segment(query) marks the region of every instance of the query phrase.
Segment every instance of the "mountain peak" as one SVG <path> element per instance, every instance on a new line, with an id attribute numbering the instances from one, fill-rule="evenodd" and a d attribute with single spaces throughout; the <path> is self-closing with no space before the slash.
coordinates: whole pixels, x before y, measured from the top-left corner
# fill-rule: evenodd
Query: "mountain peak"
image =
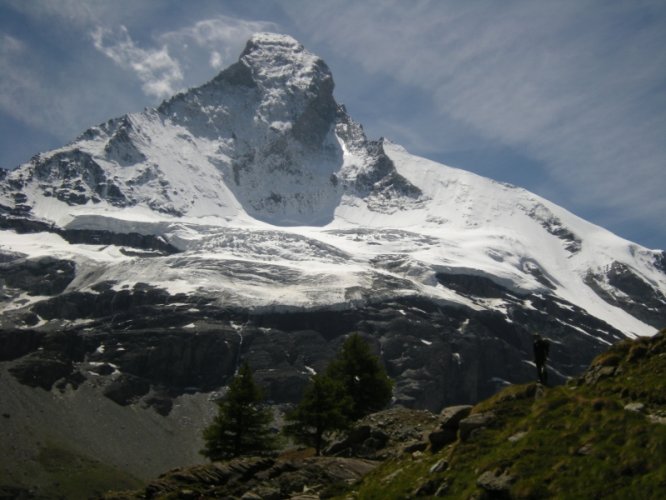
<path id="1" fill-rule="evenodd" d="M 305 50 L 302 44 L 292 37 L 288 35 L 268 32 L 260 32 L 252 35 L 246 44 L 246 47 L 241 57 L 256 50 L 268 49 L 272 51 L 280 50 L 286 52 L 300 53 Z"/>
<path id="2" fill-rule="evenodd" d="M 239 59 L 239 63 L 249 68 L 252 74 L 252 78 L 257 85 L 263 88 L 280 88 L 293 92 L 313 90 L 325 86 L 327 93 L 332 93 L 333 85 L 331 72 L 322 59 L 307 50 L 296 40 L 290 36 L 272 33 L 257 33 L 251 37 Z"/>
<path id="3" fill-rule="evenodd" d="M 186 101 L 189 114 L 203 110 L 206 115 L 205 126 L 198 134 L 231 135 L 231 131 L 221 132 L 228 124 L 235 122 L 234 135 L 240 137 L 237 122 L 249 117 L 252 121 L 245 128 L 270 128 L 269 132 L 263 132 L 259 135 L 291 133 L 307 147 L 314 149 L 320 149 L 335 121 L 337 106 L 333 96 L 334 85 L 331 71 L 323 60 L 307 50 L 292 37 L 273 33 L 257 33 L 249 39 L 237 62 L 226 68 L 208 83 L 165 101 L 157 110 L 172 118 L 175 112 L 182 117 L 184 110 L 180 104 Z M 217 116 L 210 116 L 210 111 L 214 111 Z"/>

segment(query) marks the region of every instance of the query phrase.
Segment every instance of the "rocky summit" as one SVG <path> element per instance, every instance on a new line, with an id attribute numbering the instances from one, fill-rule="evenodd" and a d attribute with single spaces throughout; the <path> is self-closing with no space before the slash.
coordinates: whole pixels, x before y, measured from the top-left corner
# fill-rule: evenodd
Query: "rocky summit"
<path id="1" fill-rule="evenodd" d="M 594 356 L 618 340 L 655 334 L 666 312 L 666 254 L 622 239 L 525 190 L 417 157 L 387 139 L 371 140 L 334 97 L 333 76 L 325 63 L 289 36 L 265 33 L 252 36 L 238 61 L 201 86 L 173 96 L 156 108 L 115 118 L 87 130 L 64 147 L 40 154 L 0 177 L 0 405 L 3 415 L 1 475 L 9 485 L 45 487 L 55 481 L 48 456 L 76 456 L 87 471 L 98 462 L 129 480 L 146 479 L 175 466 L 200 463 L 201 430 L 210 420 L 218 398 L 243 359 L 249 362 L 273 405 L 297 402 L 310 376 L 323 369 L 349 333 L 357 332 L 367 339 L 395 381 L 394 404 L 437 412 L 444 406 L 474 403 L 509 384 L 533 381 L 532 334 L 538 332 L 550 340 L 550 380 L 556 384 L 580 373 Z"/>

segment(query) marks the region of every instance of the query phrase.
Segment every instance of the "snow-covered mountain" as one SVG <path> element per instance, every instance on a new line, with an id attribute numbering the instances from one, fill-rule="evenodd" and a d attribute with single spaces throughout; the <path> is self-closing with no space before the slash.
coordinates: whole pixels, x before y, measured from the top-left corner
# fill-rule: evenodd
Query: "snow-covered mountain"
<path id="1" fill-rule="evenodd" d="M 100 248 L 69 243 L 61 234 L 3 232 L 2 251 L 34 258 L 47 255 L 76 261 L 79 269 L 66 291 L 87 291 L 106 280 L 119 290 L 143 281 L 176 292 L 196 293 L 253 308 L 339 306 L 376 297 L 418 294 L 470 307 L 504 311 L 501 301 L 474 301 L 439 281 L 437 274 L 482 276 L 518 293 L 552 295 L 574 304 L 628 335 L 651 334 L 660 318 L 656 313 L 666 294 L 663 252 L 644 249 L 612 234 L 527 191 L 416 157 L 386 140 L 368 141 L 362 130 L 333 99 L 333 79 L 325 63 L 288 36 L 260 34 L 252 37 L 238 62 L 201 87 L 177 95 L 153 109 L 111 120 L 89 130 L 66 147 L 38 155 L 6 176 L 2 184 L 2 204 L 5 220 L 16 214 L 64 229 L 95 230 L 152 235 L 167 241 L 179 251 L 176 255 L 148 259 L 122 253 L 122 245 Z M 5 310 L 44 298 L 5 291 Z M 269 273 L 262 279 L 253 273 L 263 268 Z"/>
<path id="2" fill-rule="evenodd" d="M 120 404 L 146 404 L 169 414 L 173 398 L 186 391 L 205 392 L 223 387 L 240 356 L 249 357 L 277 403 L 296 399 L 311 371 L 323 367 L 344 335 L 357 329 L 373 342 L 396 382 L 396 402 L 435 409 L 445 403 L 482 398 L 504 382 L 532 379 L 530 334 L 538 330 L 552 340 L 553 371 L 558 380 L 578 372 L 603 346 L 626 336 L 651 335 L 666 317 L 666 254 L 628 242 L 525 190 L 417 157 L 387 140 L 371 141 L 333 97 L 333 79 L 326 64 L 287 35 L 259 34 L 252 37 L 238 61 L 206 84 L 170 98 L 157 108 L 117 118 L 88 130 L 67 146 L 35 156 L 0 179 L 0 322 L 9 369 L 23 383 L 64 390 L 93 382 Z M 78 341 L 76 350 L 60 333 Z"/>
<path id="3" fill-rule="evenodd" d="M 273 403 L 295 402 L 311 374 L 323 368 L 347 334 L 357 330 L 370 341 L 396 381 L 395 402 L 435 410 L 446 404 L 479 400 L 506 383 L 534 379 L 530 335 L 537 331 L 551 339 L 551 377 L 557 381 L 578 373 L 603 347 L 624 337 L 653 334 L 666 317 L 666 254 L 630 243 L 525 190 L 417 157 L 387 140 L 371 141 L 333 97 L 333 79 L 326 64 L 287 35 L 259 34 L 252 37 L 238 61 L 204 85 L 172 97 L 157 108 L 123 116 L 89 129 L 67 146 L 37 155 L 11 172 L 0 171 L 0 345 L 1 404 L 9 425 L 22 425 L 1 435 L 0 447 L 13 453 L 0 467 L 8 478 L 42 442 L 66 441 L 71 448 L 144 478 L 198 458 L 200 430 L 215 409 L 211 402 L 233 374 L 241 358 L 249 360 Z M 122 447 L 128 429 L 136 429 L 132 442 Z"/>

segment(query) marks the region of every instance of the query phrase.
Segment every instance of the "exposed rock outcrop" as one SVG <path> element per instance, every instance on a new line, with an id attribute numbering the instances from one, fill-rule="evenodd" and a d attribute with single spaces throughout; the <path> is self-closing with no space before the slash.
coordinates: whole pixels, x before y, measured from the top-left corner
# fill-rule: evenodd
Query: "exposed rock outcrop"
<path id="1" fill-rule="evenodd" d="M 657 328 L 663 327 L 666 314 L 666 296 L 648 283 L 624 263 L 615 262 L 603 272 L 594 273 L 590 272 L 586 277 L 586 283 L 601 297 L 607 302 L 623 309 L 636 317 Z"/>
<path id="2" fill-rule="evenodd" d="M 327 455 L 361 457 L 375 460 L 399 456 L 406 452 L 424 450 L 427 446 L 427 436 L 438 424 L 438 417 L 427 411 L 397 407 L 368 415 L 355 424 L 348 432 L 343 433 L 342 438 L 333 443 L 323 452 Z"/>
<path id="3" fill-rule="evenodd" d="M 115 500 L 141 498 L 162 498 L 172 496 L 178 498 L 226 498 L 261 499 L 316 498 L 325 497 L 338 490 L 341 485 L 353 483 L 375 468 L 376 462 L 353 458 L 314 457 L 304 458 L 262 458 L 248 457 L 185 469 L 170 471 L 148 485 L 144 491 L 129 493 L 116 493 L 103 496 L 107 500 Z"/>
<path id="4" fill-rule="evenodd" d="M 430 448 L 434 453 L 447 445 L 456 441 L 458 437 L 458 430 L 460 426 L 460 422 L 468 417 L 472 409 L 472 405 L 458 405 L 445 408 L 441 411 L 439 418 L 440 422 L 439 428 L 430 433 L 428 437 Z"/>

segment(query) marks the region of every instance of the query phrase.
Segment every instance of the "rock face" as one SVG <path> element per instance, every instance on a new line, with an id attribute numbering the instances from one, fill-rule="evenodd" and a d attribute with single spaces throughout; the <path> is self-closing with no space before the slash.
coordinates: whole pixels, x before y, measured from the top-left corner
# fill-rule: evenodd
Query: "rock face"
<path id="1" fill-rule="evenodd" d="M 11 370 L 25 384 L 42 372 L 46 378 L 36 385 L 50 389 L 58 382 L 64 387 L 72 377 L 85 380 L 94 378 L 96 386 L 102 386 L 106 395 L 120 404 L 135 403 L 155 393 L 167 398 L 190 391 L 207 392 L 218 390 L 229 381 L 241 359 L 247 359 L 255 371 L 256 378 L 265 387 L 268 400 L 277 404 L 297 402 L 312 372 L 322 372 L 348 334 L 359 331 L 381 357 L 389 375 L 396 381 L 394 399 L 397 404 L 436 411 L 447 405 L 477 400 L 491 395 L 502 385 L 496 379 L 526 382 L 534 379 L 533 367 L 521 361 L 529 356 L 532 341 L 528 331 L 493 314 L 475 313 L 414 299 L 382 302 L 348 310 L 321 310 L 306 312 L 249 314 L 245 311 L 228 309 L 184 295 L 172 296 L 165 291 L 145 284 L 115 291 L 111 283 L 87 294 L 76 292 L 61 294 L 32 306 L 31 313 L 41 320 L 48 320 L 52 329 L 0 331 L 0 339 L 11 348 L 7 357 L 22 366 Z M 573 376 L 598 348 L 590 339 L 564 331 L 570 347 L 566 350 L 553 345 L 551 363 L 560 373 Z M 517 309 L 525 324 L 544 330 L 549 326 L 538 311 L 530 315 Z M 87 320 L 79 328 L 69 325 L 67 333 L 58 333 L 57 324 L 78 319 Z M 26 325 L 36 320 L 20 309 L 11 318 Z M 463 325 L 475 334 L 460 335 Z"/>
<path id="2" fill-rule="evenodd" d="M 38 157 L 34 159 L 32 173 L 36 181 L 45 186 L 44 195 L 53 197 L 70 205 L 84 205 L 90 201 L 99 203 L 103 198 L 116 206 L 122 207 L 127 205 L 127 200 L 116 184 L 109 180 L 102 167 L 94 160 L 90 154 L 79 150 L 58 153 L 43 159 Z"/>
<path id="3" fill-rule="evenodd" d="M 609 303 L 625 310 L 656 328 L 662 327 L 664 323 L 663 319 L 666 314 L 666 296 L 659 290 L 655 290 L 644 278 L 640 276 L 627 265 L 620 262 L 613 262 L 604 273 L 589 274 L 586 279 L 587 283 L 592 287 L 599 296 Z M 659 259 L 654 264 L 659 267 Z"/>
<path id="4" fill-rule="evenodd" d="M 334 136 L 335 121 L 337 105 L 333 98 L 333 80 L 327 65 L 291 38 L 266 34 L 253 37 L 248 43 L 238 62 L 221 73 L 207 85 L 183 95 L 179 95 L 161 105 L 158 111 L 172 121 L 187 128 L 195 135 L 214 135 L 222 150 L 230 156 L 230 161 L 220 164 L 223 174 L 234 181 L 227 184 L 236 198 L 250 215 L 276 224 L 319 223 L 326 221 L 307 220 L 311 217 L 325 217 L 330 220 L 341 195 L 341 189 L 333 183 L 341 162 L 342 151 Z M 278 173 L 284 184 L 274 185 L 274 175 L 267 176 L 266 172 Z M 200 101 L 216 103 L 213 107 L 201 107 Z M 205 129 L 192 124 L 206 123 Z"/>
<path id="5" fill-rule="evenodd" d="M 2 274 L 5 287 L 21 290 L 32 296 L 51 296 L 63 292 L 75 276 L 75 263 L 68 260 L 59 260 L 52 257 L 45 257 L 37 259 L 13 259 L 9 256 L 4 258 L 9 262 L 0 263 L 0 270 Z"/>

